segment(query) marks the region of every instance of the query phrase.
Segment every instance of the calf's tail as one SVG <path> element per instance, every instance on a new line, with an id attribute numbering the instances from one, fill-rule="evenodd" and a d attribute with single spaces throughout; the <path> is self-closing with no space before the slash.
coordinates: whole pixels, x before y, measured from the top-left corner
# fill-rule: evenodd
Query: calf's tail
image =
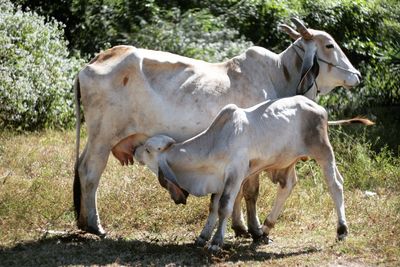
<path id="1" fill-rule="evenodd" d="M 356 117 L 356 118 L 349 119 L 343 120 L 332 121 L 328 121 L 328 125 L 339 125 L 356 124 L 362 124 L 368 126 L 376 124 L 370 120 L 369 119 Z"/>

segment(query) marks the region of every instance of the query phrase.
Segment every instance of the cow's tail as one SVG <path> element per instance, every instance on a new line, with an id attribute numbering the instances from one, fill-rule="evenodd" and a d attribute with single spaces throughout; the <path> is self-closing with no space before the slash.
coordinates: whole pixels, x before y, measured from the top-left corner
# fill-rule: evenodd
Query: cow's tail
<path id="1" fill-rule="evenodd" d="M 328 121 L 328 125 L 338 125 L 355 124 L 362 124 L 368 126 L 376 124 L 370 120 L 365 118 L 355 117 L 355 118 L 343 120 L 332 121 Z"/>
<path id="2" fill-rule="evenodd" d="M 76 124 L 76 155 L 74 169 L 75 174 L 73 186 L 73 199 L 75 211 L 76 219 L 78 220 L 79 219 L 81 203 L 81 186 L 79 174 L 79 158 L 80 136 L 80 126 L 81 122 L 80 101 L 81 95 L 80 91 L 80 87 L 79 78 L 77 74 L 74 83 L 75 104 Z"/>

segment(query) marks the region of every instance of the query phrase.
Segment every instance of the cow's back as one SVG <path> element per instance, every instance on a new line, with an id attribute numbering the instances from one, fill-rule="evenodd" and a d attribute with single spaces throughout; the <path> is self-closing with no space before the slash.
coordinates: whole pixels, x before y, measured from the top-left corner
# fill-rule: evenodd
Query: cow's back
<path id="1" fill-rule="evenodd" d="M 242 71 L 236 59 L 221 63 L 210 63 L 181 56 L 166 52 L 141 49 L 130 46 L 118 46 L 100 53 L 79 74 L 81 89 L 82 100 L 89 131 L 97 132 L 101 129 L 110 135 L 112 146 L 122 139 L 133 134 L 141 134 L 149 136 L 161 133 L 170 135 L 176 139 L 181 140 L 191 137 L 205 129 L 223 106 L 230 103 L 235 103 L 244 108 L 265 100 L 265 95 L 260 89 L 249 85 L 245 88 L 241 88 L 250 82 L 251 75 Z"/>

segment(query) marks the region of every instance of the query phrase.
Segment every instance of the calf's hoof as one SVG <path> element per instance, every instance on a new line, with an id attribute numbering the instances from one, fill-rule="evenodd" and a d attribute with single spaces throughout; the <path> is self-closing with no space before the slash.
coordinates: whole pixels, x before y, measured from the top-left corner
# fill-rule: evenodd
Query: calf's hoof
<path id="1" fill-rule="evenodd" d="M 200 236 L 198 237 L 197 237 L 194 244 L 196 245 L 194 246 L 200 247 L 204 247 L 206 245 L 207 241 L 207 240 Z"/>
<path id="2" fill-rule="evenodd" d="M 342 241 L 345 240 L 348 234 L 348 229 L 347 225 L 343 224 L 341 224 L 337 229 L 337 239 L 338 241 Z"/>

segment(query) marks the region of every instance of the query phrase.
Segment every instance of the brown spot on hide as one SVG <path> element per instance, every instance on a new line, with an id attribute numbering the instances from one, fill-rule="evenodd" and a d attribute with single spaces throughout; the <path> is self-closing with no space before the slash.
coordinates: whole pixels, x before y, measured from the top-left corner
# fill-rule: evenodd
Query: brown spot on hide
<path id="1" fill-rule="evenodd" d="M 309 159 L 309 157 L 305 156 L 299 158 L 301 159 L 299 160 L 304 161 L 308 161 Z"/>
<path id="2" fill-rule="evenodd" d="M 123 80 L 123 84 L 125 87 L 129 79 L 126 75 Z"/>
<path id="3" fill-rule="evenodd" d="M 283 68 L 284 76 L 286 81 L 290 81 L 290 74 L 286 66 L 283 64 Z"/>
<path id="4" fill-rule="evenodd" d="M 116 46 L 100 53 L 94 58 L 88 64 L 101 63 L 110 59 L 110 58 L 117 57 L 123 54 L 132 47 L 128 46 Z"/>
<path id="5" fill-rule="evenodd" d="M 134 152 L 135 148 L 141 144 L 145 143 L 144 142 L 147 138 L 148 137 L 142 134 L 133 134 L 123 139 L 112 148 L 112 154 L 120 161 L 121 165 L 126 165 L 133 164 L 133 160 Z"/>

